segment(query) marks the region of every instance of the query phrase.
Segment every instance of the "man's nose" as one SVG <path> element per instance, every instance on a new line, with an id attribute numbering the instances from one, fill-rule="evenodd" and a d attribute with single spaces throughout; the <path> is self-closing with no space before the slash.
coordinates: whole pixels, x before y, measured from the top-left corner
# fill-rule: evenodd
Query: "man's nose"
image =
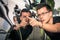
<path id="1" fill-rule="evenodd" d="M 41 20 L 43 17 L 43 15 L 40 15 Z"/>

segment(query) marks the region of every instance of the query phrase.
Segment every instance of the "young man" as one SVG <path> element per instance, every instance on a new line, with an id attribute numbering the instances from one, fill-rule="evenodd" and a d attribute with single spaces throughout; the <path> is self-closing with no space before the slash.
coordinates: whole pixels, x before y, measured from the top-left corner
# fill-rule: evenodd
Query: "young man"
<path id="1" fill-rule="evenodd" d="M 29 25 L 29 19 L 28 21 L 27 17 L 31 17 L 31 12 L 27 9 L 23 9 L 20 14 L 20 23 L 18 25 L 17 18 L 15 17 L 13 18 L 16 26 L 14 27 L 14 31 L 11 32 L 12 37 L 11 35 L 12 40 L 27 40 L 28 36 L 31 34 L 32 30 L 33 29 L 31 25 Z M 19 32 L 16 31 L 20 30 L 19 31 Z"/>
<path id="2" fill-rule="evenodd" d="M 37 5 L 37 9 L 38 19 L 40 21 L 37 21 L 37 20 L 33 18 L 27 17 L 29 20 L 30 25 L 35 26 L 39 26 L 39 27 L 44 29 L 47 34 L 51 39 L 52 40 L 60 40 L 60 18 L 59 20 L 60 17 L 57 17 L 53 18 L 53 13 L 51 8 L 48 4 L 42 3 Z"/>

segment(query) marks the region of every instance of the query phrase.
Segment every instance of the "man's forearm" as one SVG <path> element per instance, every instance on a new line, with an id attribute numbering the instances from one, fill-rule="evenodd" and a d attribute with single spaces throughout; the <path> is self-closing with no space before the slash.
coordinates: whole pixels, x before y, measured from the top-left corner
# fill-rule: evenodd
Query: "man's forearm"
<path id="1" fill-rule="evenodd" d="M 57 30 L 55 26 L 53 25 L 55 24 L 42 24 L 41 28 L 42 28 L 47 31 L 52 32 L 57 32 Z"/>

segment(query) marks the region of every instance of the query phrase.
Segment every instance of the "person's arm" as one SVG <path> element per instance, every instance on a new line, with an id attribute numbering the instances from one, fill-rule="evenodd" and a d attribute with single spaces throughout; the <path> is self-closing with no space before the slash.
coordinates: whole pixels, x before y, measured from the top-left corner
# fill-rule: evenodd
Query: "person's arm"
<path id="1" fill-rule="evenodd" d="M 25 27 L 27 24 L 27 22 L 25 20 L 24 18 L 20 23 L 20 25 L 16 20 L 15 23 L 16 27 L 13 28 L 16 30 L 20 29 L 20 27 L 25 28 Z"/>
<path id="2" fill-rule="evenodd" d="M 57 24 L 43 24 L 43 26 L 41 28 L 45 29 L 46 31 L 53 32 L 60 32 L 60 23 L 55 23 Z"/>
<path id="3" fill-rule="evenodd" d="M 38 26 L 42 28 L 47 31 L 52 32 L 60 32 L 60 23 L 53 24 L 43 23 L 39 22 L 35 19 L 28 17 L 26 17 L 30 20 L 29 24 L 30 22 L 30 25 L 34 26 Z"/>

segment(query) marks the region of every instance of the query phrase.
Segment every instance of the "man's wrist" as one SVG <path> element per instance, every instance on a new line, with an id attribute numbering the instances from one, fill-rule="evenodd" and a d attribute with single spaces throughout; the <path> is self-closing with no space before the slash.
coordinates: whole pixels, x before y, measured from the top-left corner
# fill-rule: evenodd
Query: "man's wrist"
<path id="1" fill-rule="evenodd" d="M 42 28 L 43 24 L 40 22 L 38 22 L 39 27 Z"/>

